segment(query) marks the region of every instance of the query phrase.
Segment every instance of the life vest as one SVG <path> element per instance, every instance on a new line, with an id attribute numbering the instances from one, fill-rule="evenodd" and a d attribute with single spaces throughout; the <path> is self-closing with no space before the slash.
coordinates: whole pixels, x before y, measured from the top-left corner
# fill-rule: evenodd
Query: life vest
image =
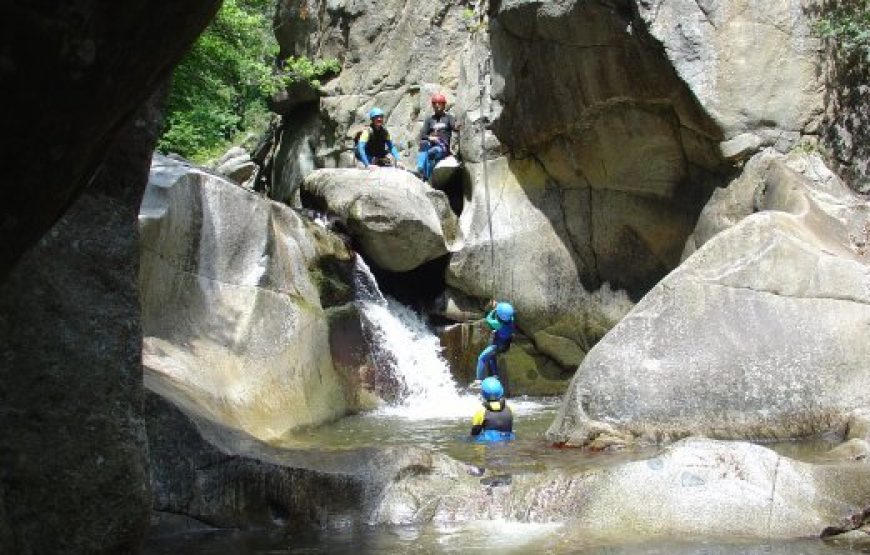
<path id="1" fill-rule="evenodd" d="M 376 128 L 369 126 L 363 130 L 355 141 L 356 143 L 360 142 L 365 142 L 365 148 L 366 154 L 370 157 L 385 157 L 389 152 L 389 144 L 391 141 L 389 133 L 385 127 Z"/>
<path id="2" fill-rule="evenodd" d="M 483 404 L 484 409 L 483 422 L 483 427 L 484 431 L 489 430 L 504 432 L 512 432 L 513 419 L 511 410 L 507 407 L 506 403 L 503 399 L 498 401 L 485 401 Z"/>

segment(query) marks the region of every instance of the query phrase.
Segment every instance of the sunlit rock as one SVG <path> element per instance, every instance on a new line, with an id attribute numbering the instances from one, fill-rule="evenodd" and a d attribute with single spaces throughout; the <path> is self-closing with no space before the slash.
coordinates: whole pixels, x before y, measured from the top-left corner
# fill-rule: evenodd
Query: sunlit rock
<path id="1" fill-rule="evenodd" d="M 398 481 L 388 487 L 373 515 L 375 522 L 412 524 L 430 521 L 445 523 L 468 523 L 480 520 L 503 519 L 519 523 L 558 522 L 566 525 L 561 535 L 564 547 L 583 545 L 610 545 L 650 538 L 732 537 L 749 538 L 791 538 L 816 536 L 829 527 L 848 526 L 870 501 L 870 468 L 866 465 L 816 465 L 785 458 L 766 448 L 747 443 L 691 439 L 678 442 L 656 457 L 577 473 L 490 476 L 480 479 L 457 476 L 450 483 L 437 476 L 420 476 Z"/>
<path id="2" fill-rule="evenodd" d="M 870 457 L 870 444 L 864 439 L 853 438 L 833 448 L 827 453 L 826 458 L 833 461 L 855 461 L 870 462 L 867 457 Z"/>
<path id="3" fill-rule="evenodd" d="M 408 172 L 393 168 L 372 169 L 326 169 L 313 172 L 304 180 L 303 191 L 310 204 L 339 217 L 345 224 L 349 232 L 358 242 L 363 252 L 382 268 L 394 271 L 409 271 L 428 261 L 442 256 L 454 247 L 456 240 L 456 225 L 454 216 L 443 193 L 432 189 Z"/>
<path id="4" fill-rule="evenodd" d="M 815 156 L 784 157 L 769 153 L 755 190 L 742 192 L 747 201 L 726 203 L 733 215 L 753 197 L 758 211 L 711 237 L 643 299 L 588 355 L 578 370 L 562 408 L 548 434 L 552 439 L 581 445 L 595 439 L 595 422 L 607 423 L 631 438 L 663 439 L 696 433 L 726 438 L 779 438 L 807 436 L 828 431 L 842 432 L 853 410 L 870 405 L 867 381 L 870 377 L 870 342 L 866 341 L 870 319 L 870 255 L 867 248 L 870 204 L 847 189 Z"/>
<path id="5" fill-rule="evenodd" d="M 510 162 L 503 157 L 488 163 L 490 207 L 487 211 L 486 189 L 476 186 L 460 218 L 460 230 L 465 239 L 463 248 L 452 255 L 447 273 L 447 283 L 453 288 L 480 298 L 496 297 L 512 302 L 517 310 L 517 321 L 523 332 L 533 338 L 537 336 L 546 339 L 542 344 L 556 360 L 573 361 L 588 349 L 634 305 L 625 293 L 602 286 L 593 293 L 586 289 L 580 260 L 596 257 L 570 239 L 570 226 L 582 225 L 580 214 L 564 214 L 564 193 L 551 183 L 533 161 Z M 637 211 L 639 227 L 653 221 L 652 214 Z M 478 180 L 483 167 L 474 163 L 470 169 Z M 662 256 L 674 258 L 676 252 L 661 252 Z M 492 238 L 490 242 L 490 220 L 492 225 Z"/>
<path id="6" fill-rule="evenodd" d="M 142 253 L 140 281 L 144 340 L 143 353 L 146 385 L 192 412 L 239 429 L 261 439 L 273 439 L 295 428 L 321 423 L 342 415 L 356 403 L 331 361 L 327 318 L 321 303 L 335 280 L 323 275 L 331 260 L 347 266 L 351 259 L 342 242 L 315 225 L 307 224 L 287 207 L 268 200 L 194 168 L 156 156 L 140 214 Z M 349 301 L 350 289 L 330 292 L 332 302 Z"/>
<path id="7" fill-rule="evenodd" d="M 213 164 L 216 172 L 225 176 L 235 183 L 242 184 L 246 182 L 253 174 L 256 170 L 256 164 L 252 161 L 248 152 L 240 147 L 233 147 L 225 153 Z"/>
<path id="8" fill-rule="evenodd" d="M 818 128 L 822 112 L 824 87 L 819 69 L 820 40 L 813 30 L 809 11 L 802 3 L 791 0 L 772 0 L 761 5 L 749 0 L 697 2 L 690 0 L 656 0 L 649 2 L 638 2 L 638 9 L 652 36 L 662 43 L 666 54 L 678 74 L 687 84 L 705 110 L 722 129 L 726 141 L 751 132 L 760 145 L 775 145 L 781 152 L 794 145 L 802 132 L 815 132 Z M 744 144 L 752 147 L 747 135 L 743 135 Z M 724 147 L 731 148 L 735 143 L 725 143 Z"/>
<path id="9" fill-rule="evenodd" d="M 849 419 L 847 424 L 846 439 L 861 439 L 870 441 L 870 407 L 865 407 L 854 411 L 849 415 Z"/>

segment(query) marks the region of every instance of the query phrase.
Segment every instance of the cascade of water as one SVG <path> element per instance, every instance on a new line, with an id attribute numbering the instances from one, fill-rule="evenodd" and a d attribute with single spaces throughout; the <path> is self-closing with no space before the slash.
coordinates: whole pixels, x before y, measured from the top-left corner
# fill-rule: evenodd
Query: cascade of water
<path id="1" fill-rule="evenodd" d="M 359 302 L 373 302 L 383 305 L 388 303 L 379 288 L 375 278 L 370 269 L 363 259 L 358 254 L 355 258 L 355 265 L 353 275 L 353 284 L 356 300 Z"/>
<path id="2" fill-rule="evenodd" d="M 392 389 L 394 399 L 378 411 L 383 414 L 411 418 L 454 417 L 466 417 L 472 413 L 477 403 L 476 396 L 460 394 L 450 374 L 448 365 L 441 355 L 440 341 L 429 329 L 420 316 L 396 301 L 383 296 L 370 270 L 361 257 L 357 256 L 354 277 L 354 285 L 363 320 L 363 325 L 377 373 L 376 386 Z"/>

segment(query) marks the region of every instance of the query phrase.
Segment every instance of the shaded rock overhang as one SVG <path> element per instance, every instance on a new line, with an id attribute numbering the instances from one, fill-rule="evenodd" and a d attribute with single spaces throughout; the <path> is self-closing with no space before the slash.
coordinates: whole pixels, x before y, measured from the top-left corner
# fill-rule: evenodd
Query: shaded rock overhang
<path id="1" fill-rule="evenodd" d="M 637 300 L 679 263 L 682 246 L 710 193 L 733 175 L 737 168 L 721 156 L 719 146 L 724 134 L 674 69 L 660 42 L 650 35 L 633 1 L 548 3 L 517 1 L 494 2 L 490 9 L 493 94 L 499 105 L 490 126 L 513 160 L 533 160 L 559 191 L 571 249 L 576 252 L 584 287 L 596 290 L 604 281 L 629 292 Z M 645 213 L 646 224 L 636 220 L 639 211 Z M 661 231 L 663 225 L 672 229 L 666 238 Z M 649 220 L 657 212 L 659 223 Z"/>
<path id="2" fill-rule="evenodd" d="M 85 0 L 73 3 L 4 1 L 0 31 L 2 43 L 0 50 L 0 102 L 5 107 L 3 156 L 0 165 L 6 184 L 0 193 L 0 277 L 4 277 L 22 254 L 61 216 L 99 169 L 104 154 L 120 127 L 168 75 L 220 6 L 218 0 L 199 0 L 194 2 Z"/>

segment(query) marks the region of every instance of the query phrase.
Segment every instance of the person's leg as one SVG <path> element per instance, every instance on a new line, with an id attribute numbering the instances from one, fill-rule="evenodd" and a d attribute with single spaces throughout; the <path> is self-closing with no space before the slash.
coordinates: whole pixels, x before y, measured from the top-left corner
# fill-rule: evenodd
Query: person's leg
<path id="1" fill-rule="evenodd" d="M 428 141 L 423 141 L 421 145 L 422 147 L 417 155 L 416 168 L 421 175 L 425 175 L 425 170 L 427 162 L 428 156 L 429 145 Z"/>
<path id="2" fill-rule="evenodd" d="M 488 376 L 495 376 L 498 380 L 502 379 L 499 373 L 497 358 L 498 360 L 498 351 L 497 351 L 489 358 L 487 366 Z"/>
<path id="3" fill-rule="evenodd" d="M 431 177 L 432 173 L 437 162 L 443 158 L 443 149 L 439 144 L 428 148 L 425 164 L 424 178 L 427 182 Z"/>
<path id="4" fill-rule="evenodd" d="M 481 382 L 486 376 L 485 374 L 491 359 L 495 358 L 496 350 L 496 346 L 491 344 L 486 347 L 480 354 L 478 358 L 476 370 L 476 379 Z"/>

